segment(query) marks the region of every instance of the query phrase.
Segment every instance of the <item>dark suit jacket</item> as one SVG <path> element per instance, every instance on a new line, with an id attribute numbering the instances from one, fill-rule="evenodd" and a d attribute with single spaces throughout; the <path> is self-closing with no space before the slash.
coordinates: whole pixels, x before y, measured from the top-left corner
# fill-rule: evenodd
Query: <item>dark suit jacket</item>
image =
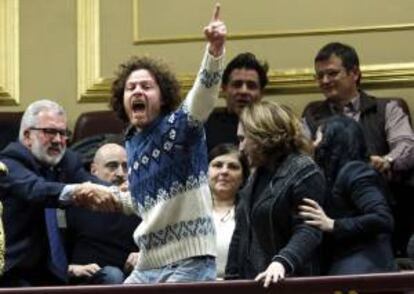
<path id="1" fill-rule="evenodd" d="M 9 144 L 0 154 L 0 158 L 9 167 L 9 175 L 0 179 L 0 192 L 4 207 L 3 221 L 6 238 L 6 263 L 5 268 L 6 272 L 17 266 L 30 268 L 34 266 L 35 261 L 39 261 L 48 256 L 47 235 L 46 236 L 44 207 L 58 207 L 60 204 L 58 200 L 60 194 L 66 183 L 78 183 L 86 181 L 103 183 L 83 169 L 81 160 L 76 154 L 68 150 L 59 164 L 53 169 L 42 166 L 25 146 L 18 142 Z"/>

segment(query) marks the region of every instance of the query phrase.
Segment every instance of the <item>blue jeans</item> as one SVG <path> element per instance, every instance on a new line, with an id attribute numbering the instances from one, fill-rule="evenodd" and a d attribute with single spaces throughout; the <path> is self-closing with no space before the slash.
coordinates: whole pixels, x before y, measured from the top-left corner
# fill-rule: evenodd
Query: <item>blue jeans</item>
<path id="1" fill-rule="evenodd" d="M 93 276 L 93 280 L 96 281 L 96 284 L 122 284 L 125 279 L 125 276 L 122 270 L 117 267 L 111 266 L 105 266 Z"/>
<path id="2" fill-rule="evenodd" d="M 215 257 L 209 256 L 198 256 L 178 261 L 158 269 L 140 270 L 134 269 L 128 278 L 124 282 L 125 284 L 142 283 L 146 283 L 151 284 L 167 282 L 183 282 L 206 281 L 212 281 L 216 279 L 216 266 Z"/>
<path id="3" fill-rule="evenodd" d="M 104 266 L 100 270 L 90 277 L 85 277 L 73 278 L 70 282 L 71 284 L 82 285 L 101 285 L 118 284 L 122 284 L 125 278 L 125 276 L 121 269 L 117 267 L 111 266 Z"/>

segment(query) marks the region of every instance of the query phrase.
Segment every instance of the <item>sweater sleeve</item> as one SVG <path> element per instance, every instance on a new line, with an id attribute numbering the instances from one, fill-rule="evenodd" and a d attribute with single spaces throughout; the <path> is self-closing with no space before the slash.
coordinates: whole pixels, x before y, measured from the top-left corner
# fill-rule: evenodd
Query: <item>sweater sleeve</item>
<path id="1" fill-rule="evenodd" d="M 209 54 L 206 48 L 201 66 L 193 86 L 185 99 L 184 104 L 188 110 L 191 116 L 197 120 L 202 122 L 206 121 L 209 115 L 213 109 L 215 104 L 215 101 L 219 94 L 222 74 L 224 65 L 224 54 L 221 56 L 216 58 Z"/>
<path id="2" fill-rule="evenodd" d="M 135 213 L 134 208 L 134 204 L 133 197 L 131 197 L 131 193 L 128 191 L 124 192 L 120 191 L 119 187 L 115 186 L 111 186 L 107 188 L 109 189 L 109 191 L 117 198 L 120 204 L 121 209 L 122 213 L 126 214 L 127 215 L 131 215 Z"/>

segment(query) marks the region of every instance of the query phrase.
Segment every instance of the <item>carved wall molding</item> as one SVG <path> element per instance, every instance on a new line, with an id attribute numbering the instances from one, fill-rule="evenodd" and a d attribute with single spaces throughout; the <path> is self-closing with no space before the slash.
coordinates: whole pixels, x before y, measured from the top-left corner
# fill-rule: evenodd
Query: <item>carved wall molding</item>
<path id="1" fill-rule="evenodd" d="M 15 105 L 19 104 L 19 0 L 2 0 L 0 3 L 0 105 Z"/>

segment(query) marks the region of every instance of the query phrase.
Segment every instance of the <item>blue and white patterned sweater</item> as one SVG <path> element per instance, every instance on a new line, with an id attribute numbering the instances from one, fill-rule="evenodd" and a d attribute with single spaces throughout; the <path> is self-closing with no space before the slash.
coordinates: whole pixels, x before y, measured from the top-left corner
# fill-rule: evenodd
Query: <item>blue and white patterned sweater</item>
<path id="1" fill-rule="evenodd" d="M 211 196 L 207 179 L 207 170 L 208 166 L 206 142 L 203 124 L 214 107 L 215 100 L 218 96 L 223 65 L 223 57 L 215 58 L 206 51 L 200 70 L 193 87 L 178 110 L 167 115 L 159 117 L 146 128 L 140 132 L 135 132 L 126 142 L 129 171 L 129 186 L 131 197 L 127 197 L 123 194 L 122 201 L 124 211 L 137 213 L 143 220 L 134 233 L 134 239 L 140 250 L 137 268 L 142 269 L 160 268 L 169 264 L 189 257 L 207 255 L 216 256 L 214 224 L 212 218 L 212 207 Z"/>

